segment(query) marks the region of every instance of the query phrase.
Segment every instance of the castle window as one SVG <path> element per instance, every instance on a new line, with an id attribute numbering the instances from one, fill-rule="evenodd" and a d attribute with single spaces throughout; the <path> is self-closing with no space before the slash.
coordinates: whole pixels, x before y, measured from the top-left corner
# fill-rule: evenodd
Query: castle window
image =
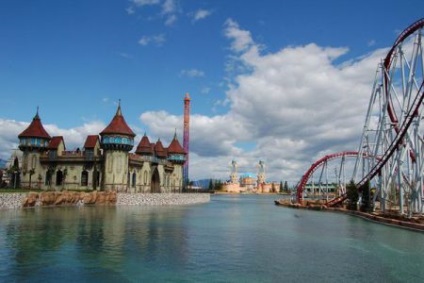
<path id="1" fill-rule="evenodd" d="M 51 184 L 51 179 L 52 175 L 50 170 L 47 170 L 46 175 L 45 181 L 45 185 L 50 186 Z"/>
<path id="2" fill-rule="evenodd" d="M 135 171 L 132 175 L 132 187 L 134 188 L 136 185 L 136 175 Z"/>
<path id="3" fill-rule="evenodd" d="M 85 169 L 83 172 L 82 170 L 81 177 L 81 186 L 87 186 L 88 184 L 88 173 Z"/>
<path id="4" fill-rule="evenodd" d="M 60 170 L 58 170 L 56 174 L 56 186 L 59 186 L 63 184 L 63 172 Z"/>
<path id="5" fill-rule="evenodd" d="M 144 171 L 144 185 L 148 184 L 147 183 L 147 171 Z"/>
<path id="6" fill-rule="evenodd" d="M 51 160 L 55 160 L 57 156 L 57 152 L 55 150 L 51 150 L 50 152 L 49 150 L 49 159 Z"/>
<path id="7" fill-rule="evenodd" d="M 36 157 L 37 156 L 33 155 L 31 161 L 31 168 L 28 169 L 32 170 L 30 169 L 35 169 L 36 167 Z"/>
<path id="8" fill-rule="evenodd" d="M 90 149 L 89 151 L 88 148 L 85 152 L 85 156 L 86 160 L 92 161 L 94 158 L 94 151 Z"/>

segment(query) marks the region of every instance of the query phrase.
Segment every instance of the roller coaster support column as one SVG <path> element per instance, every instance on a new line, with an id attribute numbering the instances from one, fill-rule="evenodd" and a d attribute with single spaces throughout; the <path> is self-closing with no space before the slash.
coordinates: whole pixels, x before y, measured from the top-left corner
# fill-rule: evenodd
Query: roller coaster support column
<path id="1" fill-rule="evenodd" d="M 380 201 L 380 210 L 384 212 L 386 209 L 386 195 L 387 195 L 384 190 L 384 186 L 385 184 L 383 182 L 382 173 L 378 174 L 378 193 L 376 190 L 376 196 L 379 195 Z M 374 202 L 374 208 L 375 206 L 375 200 Z"/>
<path id="2" fill-rule="evenodd" d="M 402 178 L 401 173 L 402 161 L 399 157 L 397 160 L 398 172 L 397 176 L 398 180 L 397 182 L 399 190 L 399 211 L 402 216 L 404 213 L 403 207 L 404 203 L 404 192 Z"/>

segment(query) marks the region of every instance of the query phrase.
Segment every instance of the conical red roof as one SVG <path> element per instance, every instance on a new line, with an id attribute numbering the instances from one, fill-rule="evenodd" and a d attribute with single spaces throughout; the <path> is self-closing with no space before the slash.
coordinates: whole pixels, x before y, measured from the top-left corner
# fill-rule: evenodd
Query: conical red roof
<path id="1" fill-rule="evenodd" d="M 140 141 L 138 145 L 135 153 L 138 154 L 153 154 L 153 148 L 146 134 L 144 134 L 144 135 Z"/>
<path id="2" fill-rule="evenodd" d="M 52 138 L 50 136 L 44 128 L 42 124 L 38 114 L 38 109 L 37 112 L 33 119 L 31 123 L 22 133 L 18 135 L 18 138 L 23 138 L 34 137 L 48 139 Z"/>
<path id="3" fill-rule="evenodd" d="M 95 148 L 97 143 L 99 140 L 99 139 L 98 135 L 91 135 L 87 136 L 84 146 L 85 149 L 91 149 Z"/>
<path id="4" fill-rule="evenodd" d="M 186 154 L 184 150 L 180 144 L 177 138 L 176 133 L 172 141 L 168 147 L 168 153 L 182 154 Z"/>
<path id="5" fill-rule="evenodd" d="M 155 153 L 157 157 L 161 157 L 163 158 L 167 157 L 167 153 L 163 146 L 161 141 L 160 140 L 159 138 L 154 147 L 154 149 Z"/>
<path id="6" fill-rule="evenodd" d="M 133 137 L 135 136 L 135 134 L 127 124 L 122 114 L 120 105 L 119 103 L 117 111 L 111 122 L 109 124 L 100 134 L 100 135 L 111 134 L 116 134 L 125 135 Z"/>

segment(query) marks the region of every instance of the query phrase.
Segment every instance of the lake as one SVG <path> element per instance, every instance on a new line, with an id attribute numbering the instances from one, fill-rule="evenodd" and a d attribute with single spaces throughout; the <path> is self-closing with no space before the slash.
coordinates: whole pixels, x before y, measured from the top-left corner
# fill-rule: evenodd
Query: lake
<path id="1" fill-rule="evenodd" d="M 20 210 L 2 210 L 0 220 L 0 282 L 257 282 L 424 282 L 424 234 L 378 224 L 340 213 L 300 210 L 275 206 L 273 202 L 279 196 L 245 195 L 212 195 L 209 203 L 184 206 L 126 207 L 78 207 L 40 208 Z"/>

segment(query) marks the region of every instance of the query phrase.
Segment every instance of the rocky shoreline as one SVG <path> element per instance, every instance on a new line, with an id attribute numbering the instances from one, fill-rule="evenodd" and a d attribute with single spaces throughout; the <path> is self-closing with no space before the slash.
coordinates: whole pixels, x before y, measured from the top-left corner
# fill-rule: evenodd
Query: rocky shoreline
<path id="1" fill-rule="evenodd" d="M 210 201 L 210 195 L 203 193 L 193 193 L 173 194 L 169 193 L 163 194 L 122 193 L 93 191 L 94 192 L 76 192 L 64 191 L 62 192 L 41 192 L 19 193 L 4 193 L 0 194 L 0 209 L 16 209 L 32 207 L 46 206 L 58 206 L 105 205 L 127 206 L 142 205 L 184 205 L 200 203 L 205 203 Z"/>

